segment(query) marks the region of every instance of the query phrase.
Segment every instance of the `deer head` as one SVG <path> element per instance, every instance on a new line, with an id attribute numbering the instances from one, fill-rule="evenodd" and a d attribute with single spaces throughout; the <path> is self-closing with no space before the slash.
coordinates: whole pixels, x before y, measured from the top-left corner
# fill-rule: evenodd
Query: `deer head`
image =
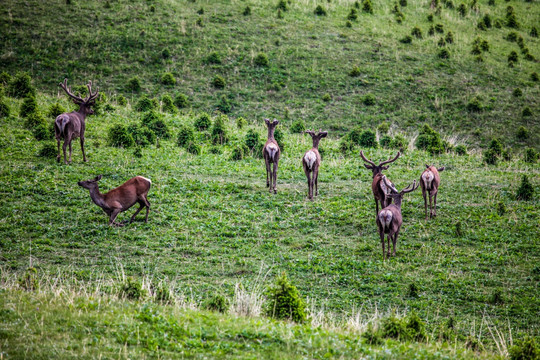
<path id="1" fill-rule="evenodd" d="M 378 174 L 383 172 L 381 171 L 386 170 L 390 167 L 389 166 L 385 166 L 383 165 L 391 163 L 395 161 L 399 158 L 400 154 L 401 155 L 399 151 L 398 151 L 396 156 L 392 159 L 391 158 L 387 160 L 379 162 L 377 166 L 373 161 L 369 160 L 364 156 L 363 151 L 362 152 L 361 150 L 360 155 L 363 160 L 369 164 L 364 164 L 364 165 L 368 170 L 372 170 L 373 176 L 374 177 Z"/>
<path id="2" fill-rule="evenodd" d="M 87 85 L 89 95 L 84 99 L 78 96 L 74 95 L 70 88 L 67 85 L 67 77 L 62 84 L 61 82 L 59 85 L 66 93 L 70 97 L 74 103 L 80 106 L 80 112 L 84 113 L 85 115 L 89 115 L 95 113 L 91 108 L 92 104 L 93 106 L 99 94 L 99 88 L 92 94 L 92 84 L 91 80 Z"/>
<path id="3" fill-rule="evenodd" d="M 390 191 L 387 195 L 393 199 L 396 206 L 400 208 L 403 197 L 406 193 L 409 193 L 417 189 L 420 184 L 419 183 L 417 184 L 415 179 L 412 184 L 408 185 L 407 187 L 400 191 L 398 191 L 387 179 L 383 174 L 382 179 Z"/>
<path id="4" fill-rule="evenodd" d="M 99 175 L 92 179 L 84 181 L 79 181 L 78 184 L 80 186 L 87 189 L 92 189 L 97 187 L 98 186 L 98 182 L 101 180 L 102 176 L 103 175 Z"/>
<path id="5" fill-rule="evenodd" d="M 318 133 L 314 133 L 316 132 L 310 130 L 306 130 L 305 133 L 309 134 L 312 138 L 313 144 L 313 148 L 318 148 L 318 147 L 320 140 L 328 135 L 328 132 L 324 131 L 321 131 L 321 128 Z"/>

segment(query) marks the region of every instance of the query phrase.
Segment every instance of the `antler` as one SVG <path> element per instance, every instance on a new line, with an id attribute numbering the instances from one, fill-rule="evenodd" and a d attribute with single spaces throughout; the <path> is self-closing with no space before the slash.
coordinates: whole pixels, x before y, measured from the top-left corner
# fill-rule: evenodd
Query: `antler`
<path id="1" fill-rule="evenodd" d="M 383 174 L 382 179 L 383 181 L 387 187 L 391 189 L 396 193 L 398 192 L 394 185 L 388 181 L 386 176 L 384 175 Z"/>
<path id="2" fill-rule="evenodd" d="M 414 180 L 412 184 L 411 184 L 401 191 L 402 194 L 408 193 L 413 191 L 417 189 L 420 184 L 416 184 L 416 180 Z M 412 189 L 411 187 L 412 185 Z"/>
<path id="3" fill-rule="evenodd" d="M 62 87 L 67 94 L 69 96 L 76 102 L 74 103 L 80 104 L 84 103 L 86 100 L 73 94 L 71 91 L 71 88 L 68 88 L 67 85 L 67 78 L 65 78 L 63 83 L 60 83 L 59 86 Z"/>
<path id="4" fill-rule="evenodd" d="M 386 164 L 391 163 L 398 159 L 400 155 L 401 155 L 399 151 L 398 151 L 396 156 L 392 159 L 389 159 L 385 161 L 379 163 L 379 166 L 385 165 Z"/>
<path id="5" fill-rule="evenodd" d="M 97 97 L 99 92 L 99 88 L 98 87 L 95 93 L 92 93 L 92 88 L 91 90 L 92 85 L 92 81 L 90 79 L 89 82 L 87 85 L 88 90 L 89 92 L 89 96 L 83 101 L 86 103 L 88 103 L 95 100 Z"/>
<path id="6" fill-rule="evenodd" d="M 362 150 L 360 153 L 360 155 L 364 161 L 374 166 L 376 166 L 374 162 L 370 160 L 368 160 L 364 155 Z"/>
<path id="7" fill-rule="evenodd" d="M 316 135 L 315 134 L 312 130 L 306 130 L 303 132 L 310 134 L 312 136 Z"/>

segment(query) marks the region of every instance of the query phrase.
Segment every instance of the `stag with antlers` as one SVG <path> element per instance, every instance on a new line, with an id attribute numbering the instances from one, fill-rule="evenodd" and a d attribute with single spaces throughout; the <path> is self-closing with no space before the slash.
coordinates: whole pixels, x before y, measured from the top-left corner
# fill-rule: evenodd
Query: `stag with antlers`
<path id="1" fill-rule="evenodd" d="M 419 185 L 417 184 L 415 179 L 412 184 L 411 184 L 400 192 L 387 180 L 386 176 L 382 175 L 382 180 L 388 188 L 389 190 L 388 196 L 394 200 L 394 203 L 387 206 L 378 213 L 376 220 L 381 241 L 383 256 L 383 261 L 385 258 L 385 246 L 384 237 L 386 233 L 388 245 L 386 258 L 390 258 L 390 240 L 392 240 L 393 248 L 392 256 L 396 256 L 396 244 L 402 222 L 401 206 L 402 200 L 404 195 L 417 189 Z"/>
<path id="2" fill-rule="evenodd" d="M 308 134 L 312 137 L 313 144 L 311 149 L 306 152 L 302 158 L 303 167 L 307 178 L 308 186 L 308 196 L 311 201 L 315 191 L 315 196 L 318 196 L 318 177 L 319 169 L 321 162 L 321 157 L 318 148 L 319 143 L 322 138 L 326 137 L 328 133 L 326 131 L 322 132 L 320 129 L 318 134 L 313 131 L 309 130 L 304 132 Z"/>
<path id="3" fill-rule="evenodd" d="M 360 155 L 364 161 L 368 163 L 363 165 L 369 170 L 372 170 L 373 176 L 372 187 L 372 191 L 374 196 L 376 207 L 376 216 L 379 212 L 379 201 L 381 204 L 381 209 L 387 206 L 391 203 L 391 198 L 387 196 L 389 190 L 385 184 L 382 180 L 382 171 L 387 170 L 390 166 L 383 166 L 397 160 L 400 156 L 400 152 L 398 151 L 396 156 L 392 159 L 380 162 L 377 166 L 373 161 L 369 160 L 364 156 L 363 151 L 361 151 Z"/>
<path id="4" fill-rule="evenodd" d="M 439 172 L 443 171 L 446 167 L 437 168 L 434 166 L 426 165 L 426 170 L 421 174 L 420 183 L 424 200 L 426 219 L 428 221 L 427 196 L 429 196 L 429 205 L 430 209 L 429 218 L 436 217 L 436 207 L 438 190 L 440 183 L 440 176 Z M 431 204 L 433 199 L 433 205 Z"/>
<path id="5" fill-rule="evenodd" d="M 55 121 L 55 135 L 57 142 L 58 153 L 57 160 L 59 163 L 61 158 L 60 147 L 60 142 L 63 137 L 64 141 L 63 146 L 64 163 L 68 164 L 66 157 L 66 149 L 69 145 L 69 164 L 72 160 L 72 140 L 78 138 L 79 136 L 84 163 L 87 161 L 85 154 L 84 145 L 85 121 L 86 116 L 95 113 L 90 107 L 95 104 L 95 102 L 99 94 L 97 89 L 93 94 L 92 89 L 92 84 L 91 80 L 87 85 L 89 95 L 84 99 L 73 94 L 70 88 L 67 87 L 67 77 L 63 83 L 58 84 L 67 94 L 75 104 L 79 105 L 79 110 L 68 113 L 64 113 L 58 116 Z"/>

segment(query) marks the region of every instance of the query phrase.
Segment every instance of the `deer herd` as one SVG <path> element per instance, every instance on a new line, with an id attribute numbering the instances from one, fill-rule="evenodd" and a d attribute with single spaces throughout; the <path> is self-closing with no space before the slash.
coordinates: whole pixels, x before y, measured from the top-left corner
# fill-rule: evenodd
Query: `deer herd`
<path id="1" fill-rule="evenodd" d="M 383 259 L 396 255 L 396 243 L 403 220 L 401 210 L 403 196 L 421 187 L 424 200 L 426 222 L 428 218 L 428 196 L 429 198 L 429 219 L 436 216 L 437 195 L 440 182 L 439 172 L 444 171 L 444 167 L 438 168 L 432 165 L 426 165 L 426 169 L 421 174 L 418 185 L 415 179 L 409 186 L 398 192 L 395 186 L 382 172 L 388 169 L 390 164 L 396 161 L 401 155 L 399 150 L 395 157 L 381 162 L 377 165 L 360 151 L 360 155 L 364 162 L 365 169 L 371 170 L 373 175 L 372 190 L 376 208 L 376 222 L 382 245 Z M 140 176 L 135 176 L 120 186 L 104 194 L 100 194 L 98 182 L 103 176 L 99 175 L 93 179 L 78 182 L 78 185 L 89 190 L 92 201 L 104 210 L 109 217 L 109 225 L 122 226 L 124 225 L 115 221 L 119 213 L 127 210 L 137 203 L 140 205 L 129 221 L 131 223 L 142 209 L 146 208 L 145 222 L 147 222 L 150 206 L 147 196 L 152 183 L 150 179 Z M 87 161 L 84 149 L 85 117 L 95 112 L 90 108 L 95 102 L 99 94 L 98 90 L 92 93 L 92 81 L 87 84 L 89 95 L 84 99 L 73 94 L 65 79 L 63 83 L 59 84 L 75 104 L 79 105 L 79 110 L 59 115 L 56 119 L 54 125 L 58 151 L 57 162 L 61 162 L 60 141 L 64 139 L 63 154 L 65 165 L 72 162 L 72 140 L 79 138 L 84 161 Z M 318 177 L 321 164 L 321 156 L 318 149 L 320 140 L 329 134 L 325 131 L 316 132 L 309 130 L 304 132 L 312 137 L 312 148 L 306 151 L 302 158 L 302 164 L 307 179 L 309 200 L 313 200 L 313 195 L 318 196 Z M 265 123 L 268 129 L 268 138 L 262 150 L 266 168 L 266 183 L 270 193 L 276 193 L 277 173 L 281 150 L 278 143 L 274 137 L 275 128 L 279 124 L 278 120 L 264 119 Z M 69 145 L 69 163 L 66 158 L 66 149 Z M 385 235 L 387 235 L 387 251 L 385 252 Z M 390 252 L 390 240 L 394 251 Z"/>

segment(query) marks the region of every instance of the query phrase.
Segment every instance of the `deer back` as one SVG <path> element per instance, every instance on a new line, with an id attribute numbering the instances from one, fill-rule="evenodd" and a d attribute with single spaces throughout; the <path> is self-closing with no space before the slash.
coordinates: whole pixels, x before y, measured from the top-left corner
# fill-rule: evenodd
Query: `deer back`
<path id="1" fill-rule="evenodd" d="M 104 195 L 104 199 L 108 206 L 115 208 L 120 207 L 126 209 L 130 207 L 138 201 L 141 195 L 148 193 L 151 185 L 151 181 L 141 176 L 137 176 L 130 179 L 120 186 L 110 191 Z"/>
<path id="2" fill-rule="evenodd" d="M 72 133 L 71 137 L 75 138 L 79 137 L 84 134 L 85 130 L 85 120 L 84 116 L 78 112 L 74 111 L 69 113 L 64 113 L 58 116 L 55 121 L 55 130 L 58 136 L 64 137 L 68 133 Z"/>
<path id="3" fill-rule="evenodd" d="M 379 231 L 383 231 L 383 227 L 380 221 L 379 216 L 383 211 L 390 211 L 392 214 L 392 220 L 388 230 L 388 233 L 393 234 L 399 231 L 403 221 L 401 212 L 400 208 L 393 204 L 391 204 L 380 211 L 378 215 L 376 220 Z"/>
<path id="4" fill-rule="evenodd" d="M 310 170 L 312 170 L 316 167 L 320 166 L 321 161 L 321 157 L 319 152 L 317 148 L 314 147 L 307 151 L 306 151 L 302 158 L 302 162 L 304 167 Z"/>

